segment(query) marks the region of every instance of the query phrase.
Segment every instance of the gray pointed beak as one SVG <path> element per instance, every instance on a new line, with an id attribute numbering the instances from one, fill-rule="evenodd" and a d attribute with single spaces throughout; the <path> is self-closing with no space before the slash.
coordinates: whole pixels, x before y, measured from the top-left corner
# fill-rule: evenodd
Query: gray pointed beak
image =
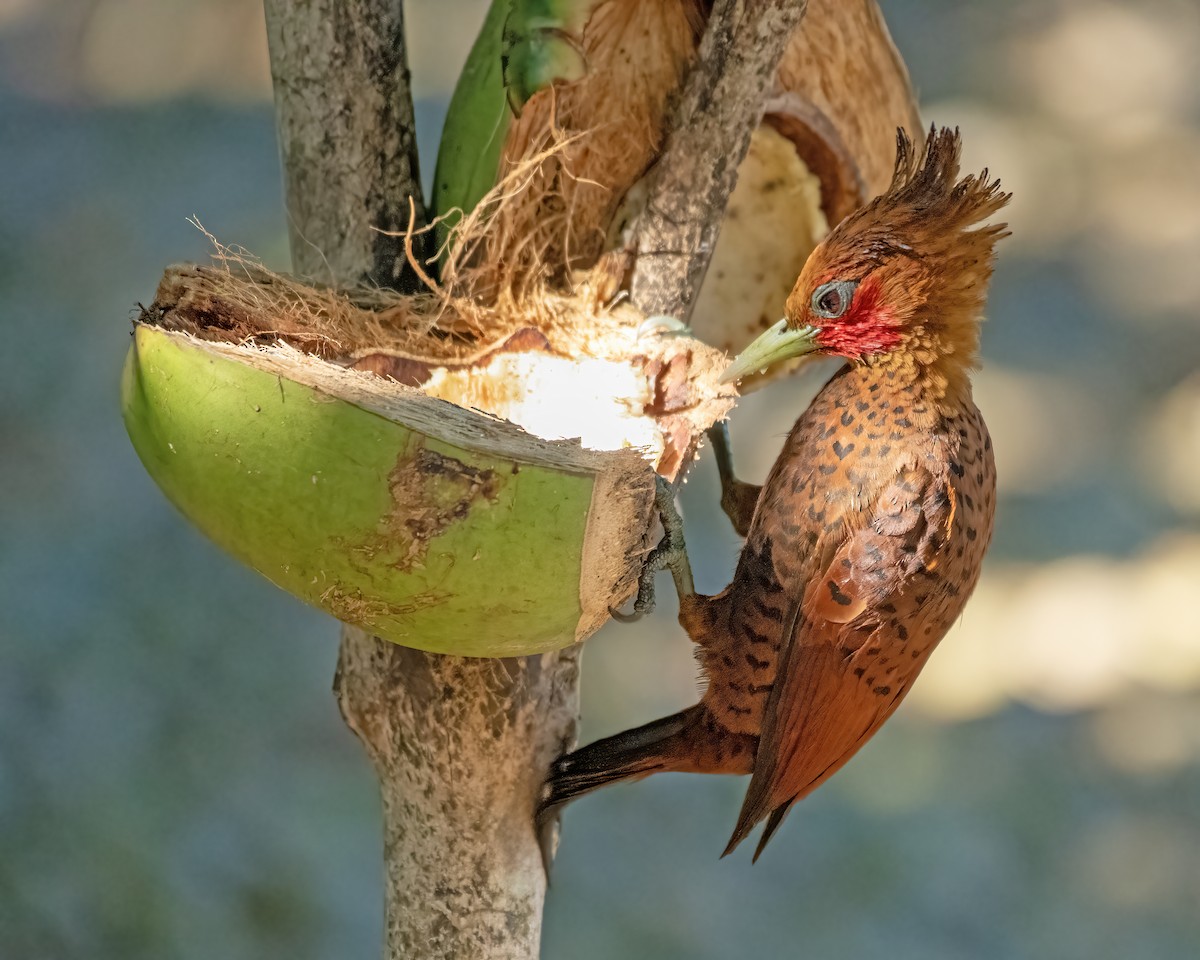
<path id="1" fill-rule="evenodd" d="M 720 378 L 721 384 L 734 382 L 760 371 L 765 370 L 782 361 L 805 355 L 820 348 L 816 338 L 821 329 L 813 326 L 790 328 L 785 320 L 780 320 L 748 345 L 733 361 Z"/>

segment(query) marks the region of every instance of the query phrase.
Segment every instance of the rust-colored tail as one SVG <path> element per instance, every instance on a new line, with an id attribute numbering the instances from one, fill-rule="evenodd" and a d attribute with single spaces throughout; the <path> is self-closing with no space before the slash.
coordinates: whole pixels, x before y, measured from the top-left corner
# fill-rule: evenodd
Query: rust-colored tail
<path id="1" fill-rule="evenodd" d="M 553 818 L 561 807 L 577 797 L 613 783 L 635 779 L 660 771 L 694 769 L 694 763 L 689 758 L 688 743 L 694 736 L 694 726 L 704 708 L 697 705 L 683 711 L 592 743 L 556 760 L 545 783 L 538 809 L 538 822 L 544 823 Z"/>

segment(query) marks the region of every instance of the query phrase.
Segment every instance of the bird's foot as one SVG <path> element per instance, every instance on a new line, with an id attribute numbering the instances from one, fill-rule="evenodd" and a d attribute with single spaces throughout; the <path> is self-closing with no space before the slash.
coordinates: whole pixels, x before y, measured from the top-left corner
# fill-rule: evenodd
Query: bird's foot
<path id="1" fill-rule="evenodd" d="M 675 504 L 674 490 L 663 477 L 656 477 L 655 505 L 664 529 L 664 535 L 654 549 L 648 554 L 639 577 L 638 590 L 633 612 L 629 615 L 610 608 L 610 613 L 614 619 L 624 623 L 633 623 L 655 608 L 654 576 L 660 570 L 667 569 L 671 571 L 679 597 L 690 596 L 695 592 L 693 578 L 684 540 L 682 519 Z"/>
<path id="2" fill-rule="evenodd" d="M 666 315 L 652 315 L 642 321 L 637 330 L 636 336 L 639 341 L 650 336 L 663 337 L 694 337 L 693 331 L 687 324 L 677 318 Z"/>

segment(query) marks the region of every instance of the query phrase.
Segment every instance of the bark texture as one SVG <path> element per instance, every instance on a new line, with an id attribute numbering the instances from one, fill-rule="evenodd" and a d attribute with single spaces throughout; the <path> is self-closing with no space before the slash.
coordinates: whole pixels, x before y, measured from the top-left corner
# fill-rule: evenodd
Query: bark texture
<path id="1" fill-rule="evenodd" d="M 533 960 L 538 956 L 546 878 L 539 841 L 534 828 L 534 806 L 545 772 L 554 758 L 575 741 L 579 647 L 538 657 L 498 660 L 440 657 L 382 642 L 353 628 L 344 628 L 335 688 L 343 715 L 366 748 L 382 783 L 386 885 L 386 957 L 392 960 Z"/>
<path id="2" fill-rule="evenodd" d="M 714 250 L 724 212 L 752 134 L 763 117 L 765 98 L 771 89 L 783 51 L 804 14 L 808 0 L 718 0 L 714 4 L 696 64 L 686 80 L 663 154 L 649 178 L 649 198 L 631 239 L 636 258 L 631 283 L 631 301 L 646 315 L 663 314 L 688 319 Z"/>
<path id="3" fill-rule="evenodd" d="M 342 714 L 363 743 L 380 779 L 384 826 L 386 957 L 395 960 L 533 960 L 538 954 L 546 879 L 532 817 L 538 789 L 552 758 L 574 742 L 578 707 L 578 649 L 511 661 L 441 657 L 397 646 L 344 626 L 334 687 Z M 323 282 L 345 286 L 368 281 L 403 286 L 402 247 L 371 228 L 401 229 L 408 224 L 408 196 L 414 196 L 422 216 L 401 0 L 265 0 L 294 269 Z"/>
<path id="4" fill-rule="evenodd" d="M 409 222 L 409 196 L 415 199 L 418 223 L 424 222 L 414 118 L 405 48 L 402 0 L 264 0 L 275 94 L 276 118 L 285 175 L 286 204 L 294 269 L 316 281 L 332 285 L 368 282 L 405 289 L 416 288 L 403 249 L 403 239 L 379 231 L 402 232 Z"/>

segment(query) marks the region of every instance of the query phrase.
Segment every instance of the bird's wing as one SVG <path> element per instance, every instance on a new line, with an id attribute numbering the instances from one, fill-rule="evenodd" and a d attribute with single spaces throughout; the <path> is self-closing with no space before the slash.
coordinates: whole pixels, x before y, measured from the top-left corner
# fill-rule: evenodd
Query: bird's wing
<path id="1" fill-rule="evenodd" d="M 897 601 L 917 578 L 935 569 L 950 533 L 956 504 L 953 488 L 945 476 L 937 477 L 923 467 L 910 465 L 898 471 L 873 501 L 862 526 L 852 530 L 791 609 L 778 673 L 766 708 L 753 775 L 727 854 L 765 817 L 774 814 L 755 858 L 790 806 L 838 770 L 893 712 L 921 662 L 895 650 L 889 659 L 886 648 L 901 641 L 903 624 L 894 616 Z"/>

